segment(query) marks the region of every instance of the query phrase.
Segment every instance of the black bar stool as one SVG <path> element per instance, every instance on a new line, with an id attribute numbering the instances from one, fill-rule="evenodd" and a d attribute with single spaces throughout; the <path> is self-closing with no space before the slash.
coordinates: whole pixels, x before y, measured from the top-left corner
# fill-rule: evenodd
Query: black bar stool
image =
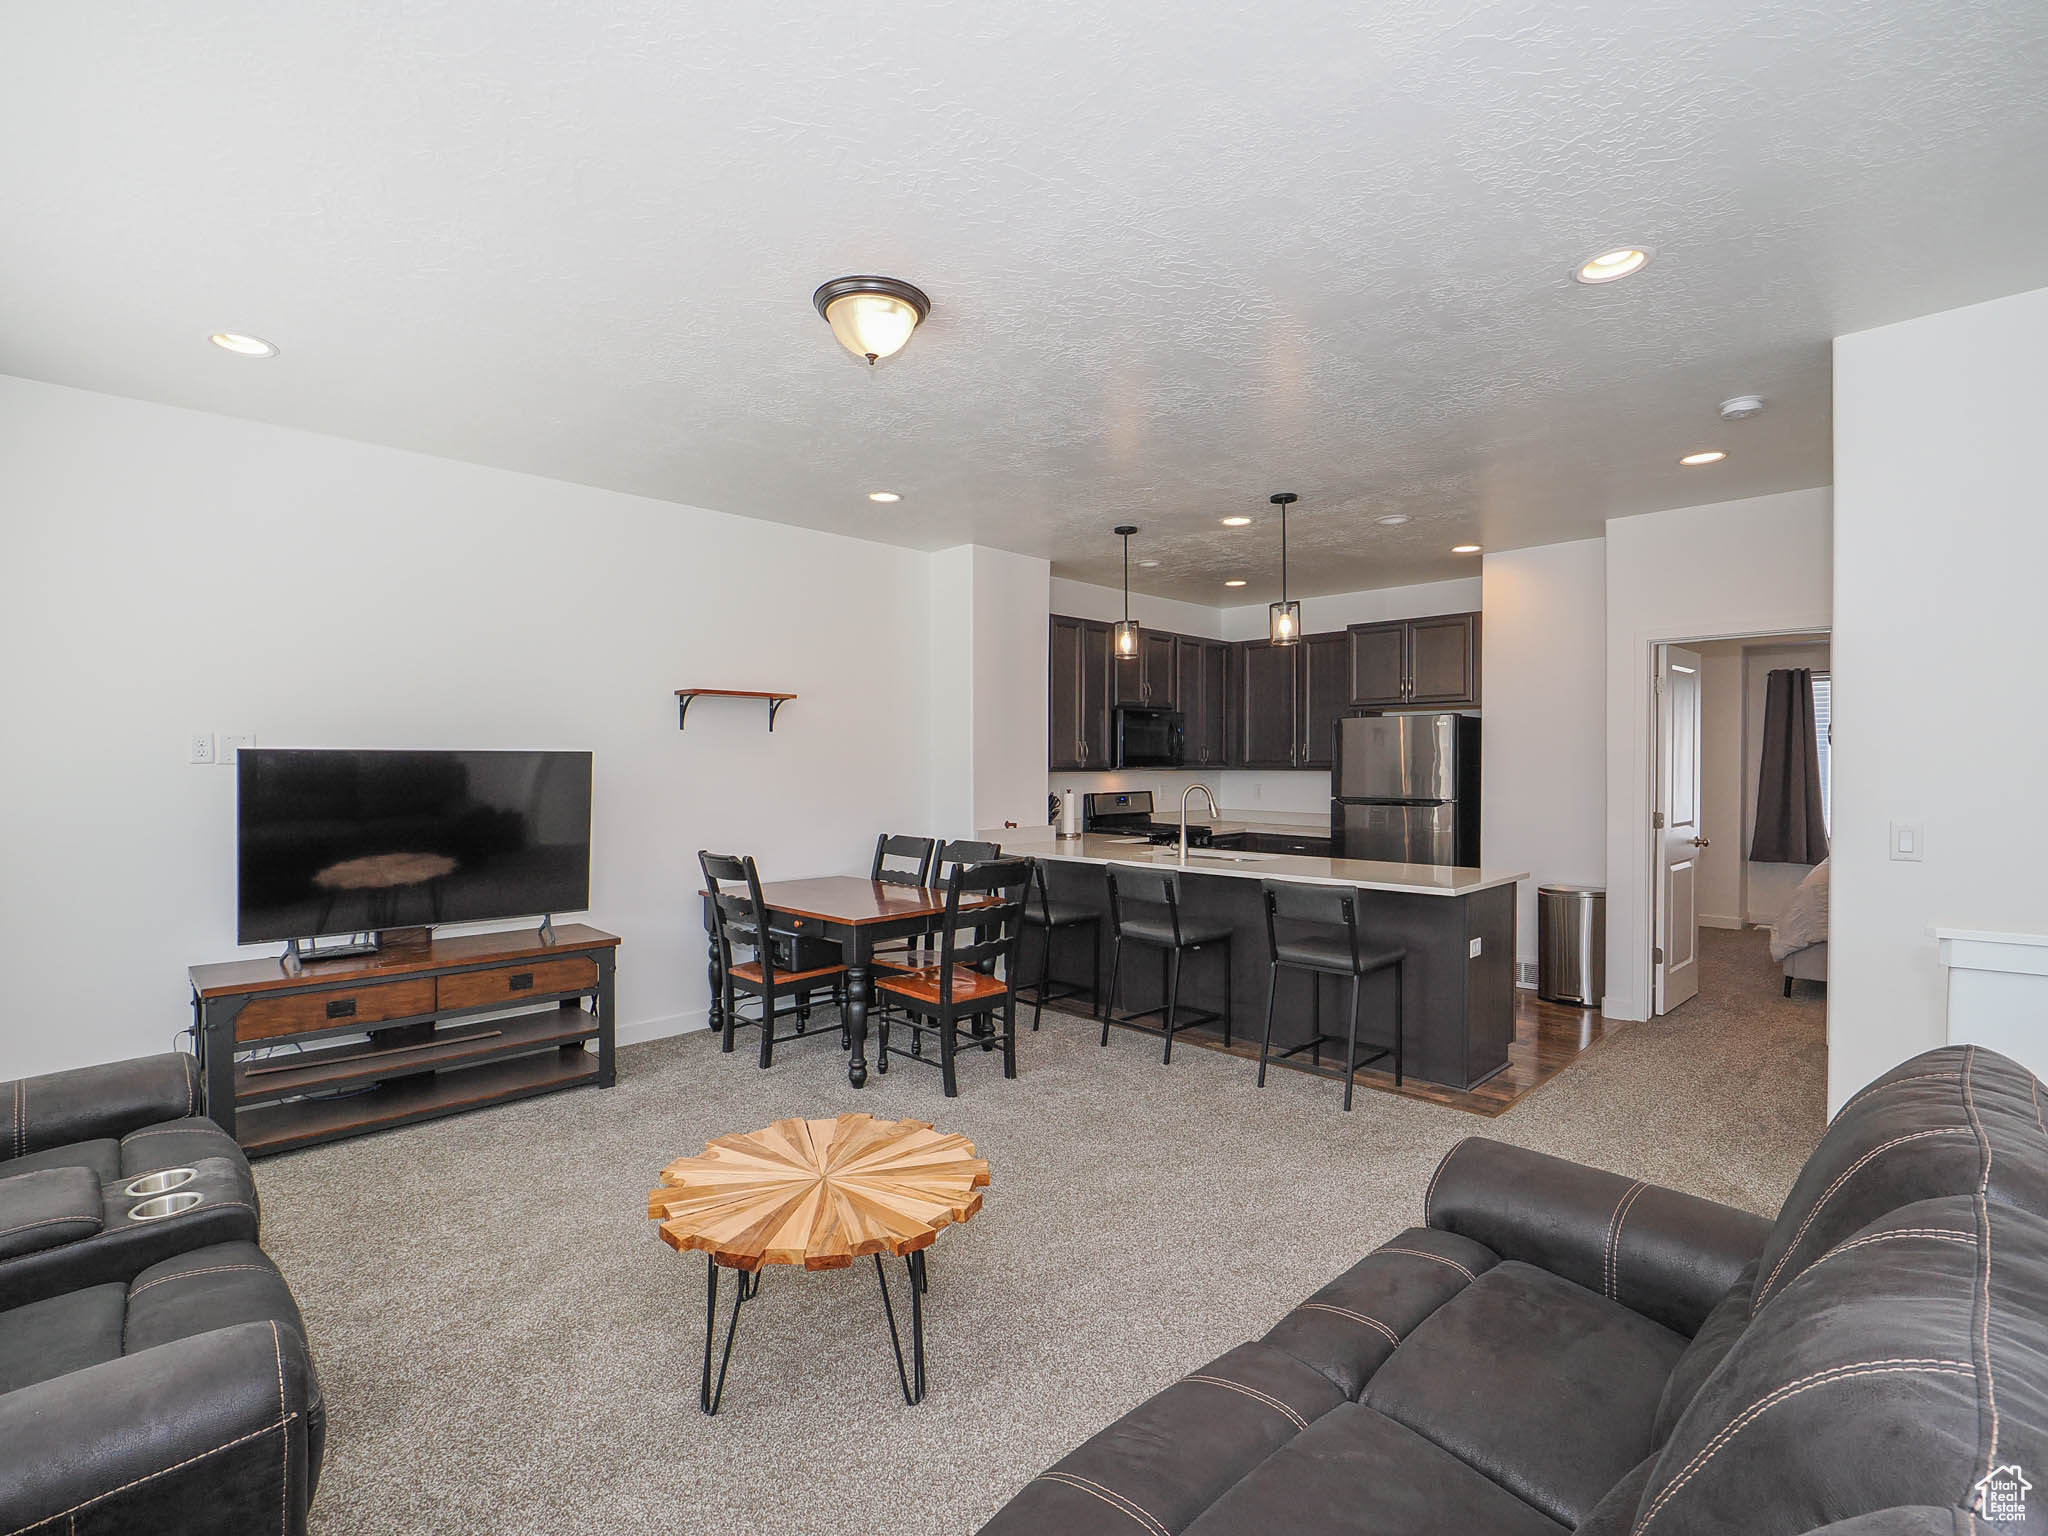
<path id="1" fill-rule="evenodd" d="M 1053 902 L 1049 896 L 1043 861 L 1034 861 L 1033 889 L 1022 916 L 1026 928 L 1041 935 L 1042 949 L 1037 982 L 1026 984 L 1033 1001 L 1032 1030 L 1039 1030 L 1043 1004 L 1086 995 L 1090 1003 L 1090 1017 L 1101 1015 L 1101 912 L 1077 902 Z M 1087 984 L 1055 982 L 1051 973 L 1055 938 L 1062 932 L 1077 932 L 1086 928 L 1090 947 L 1090 980 Z"/>
<path id="2" fill-rule="evenodd" d="M 1194 1025 L 1221 1021 L 1225 1046 L 1231 1042 L 1232 966 L 1228 924 L 1184 921 L 1180 911 L 1177 875 L 1110 866 L 1106 871 L 1113 940 L 1110 985 L 1104 1012 L 1101 1044 L 1106 1047 L 1111 1023 L 1165 1036 L 1162 1061 L 1169 1064 L 1175 1031 Z M 1125 942 L 1160 950 L 1166 999 L 1164 1006 L 1119 1016 L 1115 1014 Z M 1183 954 L 1208 949 L 1220 952 L 1223 960 L 1224 1008 L 1219 1011 L 1195 1010 L 1183 1017 L 1176 1006 Z M 1155 1028 L 1137 1022 L 1160 1014 L 1163 1027 Z"/>
<path id="3" fill-rule="evenodd" d="M 1268 881 L 1263 884 L 1271 961 L 1267 1006 L 1257 1082 L 1263 1088 L 1269 1059 L 1284 1059 L 1305 1050 L 1312 1051 L 1313 1070 L 1330 1077 L 1342 1076 L 1345 1086 L 1343 1109 L 1352 1110 L 1354 1073 L 1361 1066 L 1392 1056 L 1395 1086 L 1403 1082 L 1402 1026 L 1405 950 L 1398 947 L 1364 948 L 1356 916 L 1356 892 L 1343 888 Z M 1283 968 L 1308 972 L 1313 996 L 1312 1039 L 1280 1052 L 1272 1052 L 1273 1017 L 1279 974 Z M 1363 979 L 1390 967 L 1394 975 L 1392 1045 L 1358 1059 L 1357 1039 Z M 1345 1052 L 1343 1073 L 1320 1068 L 1321 1047 L 1339 1043 L 1339 1037 L 1322 1032 L 1319 977 L 1326 974 L 1351 978 L 1349 1025 L 1342 1042 Z M 1284 941 L 1278 934 L 1282 921 L 1295 930 Z"/>

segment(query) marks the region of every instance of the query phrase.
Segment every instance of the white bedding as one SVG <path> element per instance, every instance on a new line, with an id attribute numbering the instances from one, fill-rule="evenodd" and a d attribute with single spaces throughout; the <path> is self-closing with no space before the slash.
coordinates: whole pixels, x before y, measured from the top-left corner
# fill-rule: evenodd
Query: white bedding
<path id="1" fill-rule="evenodd" d="M 1830 863 L 1825 860 L 1813 868 L 1798 887 L 1772 930 L 1770 948 L 1772 960 L 1781 962 L 1793 953 L 1828 939 Z"/>

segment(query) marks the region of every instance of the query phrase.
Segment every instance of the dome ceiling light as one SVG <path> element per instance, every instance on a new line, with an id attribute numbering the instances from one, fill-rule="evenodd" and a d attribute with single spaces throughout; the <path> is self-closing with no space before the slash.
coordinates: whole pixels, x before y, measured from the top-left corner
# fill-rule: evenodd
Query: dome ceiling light
<path id="1" fill-rule="evenodd" d="M 820 286 L 814 293 L 813 304 L 848 351 L 872 364 L 901 350 L 930 311 L 930 300 L 919 288 L 897 279 L 872 274 L 836 278 Z"/>

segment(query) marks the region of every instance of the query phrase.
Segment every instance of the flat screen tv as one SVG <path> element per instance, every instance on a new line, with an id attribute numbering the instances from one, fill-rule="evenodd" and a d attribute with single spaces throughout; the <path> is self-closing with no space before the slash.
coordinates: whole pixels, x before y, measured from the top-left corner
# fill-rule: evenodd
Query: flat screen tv
<path id="1" fill-rule="evenodd" d="M 238 753 L 238 940 L 253 943 L 582 911 L 589 906 L 590 752 L 317 750 L 250 748 Z"/>

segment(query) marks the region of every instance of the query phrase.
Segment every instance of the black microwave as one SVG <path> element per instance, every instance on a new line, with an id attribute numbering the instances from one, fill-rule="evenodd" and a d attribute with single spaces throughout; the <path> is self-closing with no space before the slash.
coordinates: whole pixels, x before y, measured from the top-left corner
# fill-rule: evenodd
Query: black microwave
<path id="1" fill-rule="evenodd" d="M 1119 706 L 1114 712 L 1114 759 L 1117 768 L 1181 768 L 1184 763 L 1184 722 L 1182 713 L 1172 710 L 1138 706 Z"/>

